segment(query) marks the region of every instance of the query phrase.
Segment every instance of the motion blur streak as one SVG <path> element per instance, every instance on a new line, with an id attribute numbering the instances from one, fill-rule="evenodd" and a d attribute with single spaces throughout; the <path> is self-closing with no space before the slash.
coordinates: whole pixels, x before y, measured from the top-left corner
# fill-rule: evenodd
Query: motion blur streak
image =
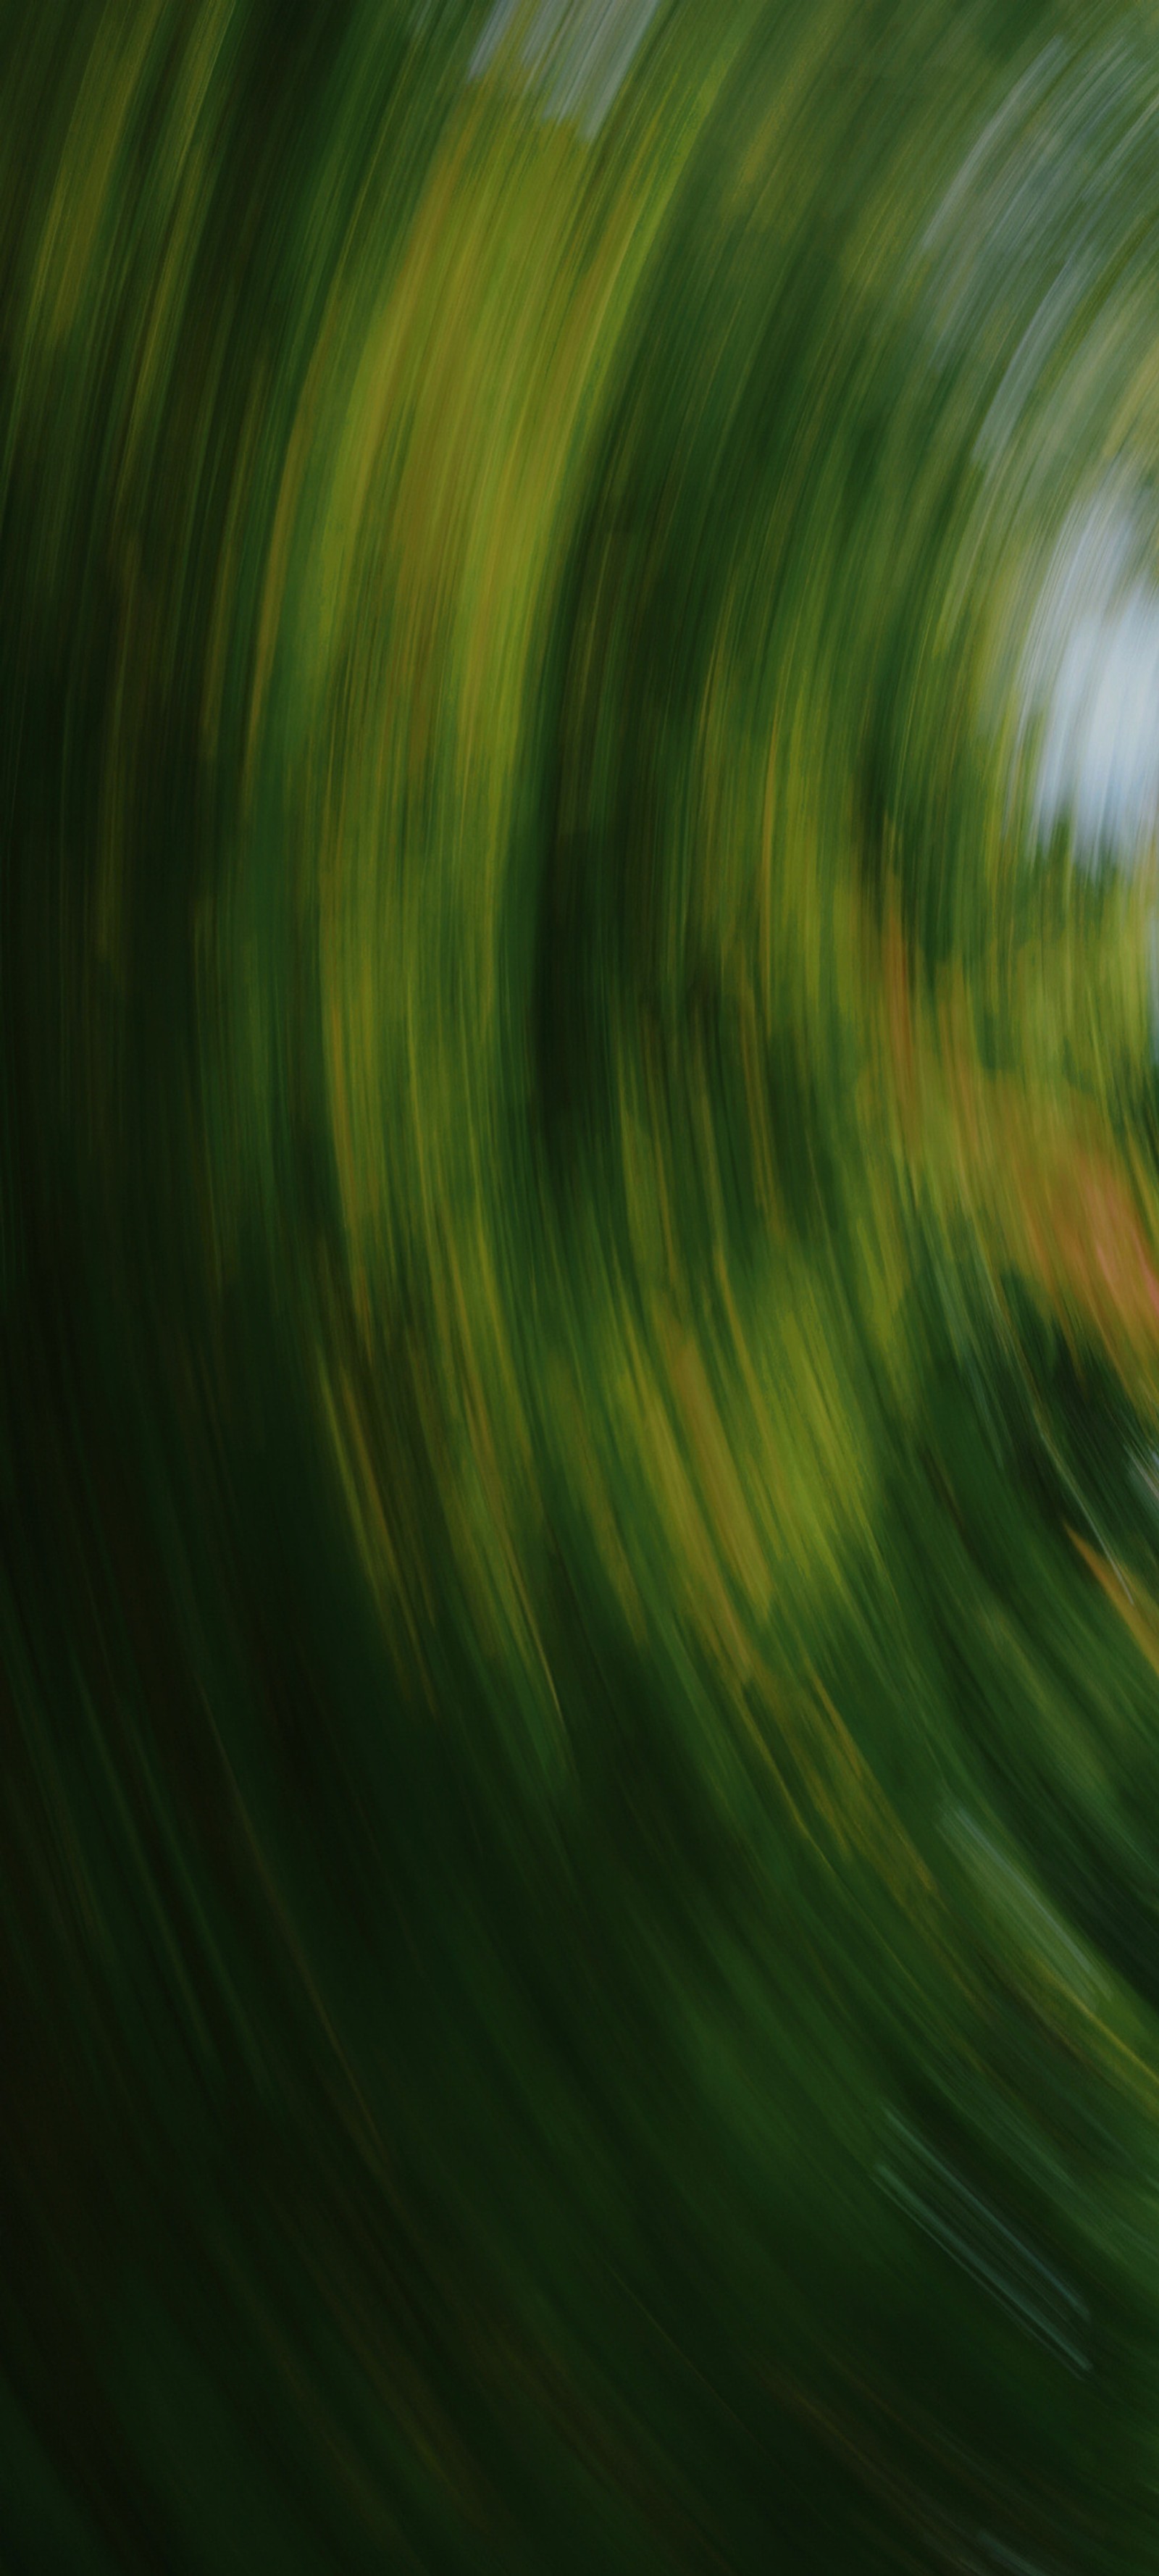
<path id="1" fill-rule="evenodd" d="M 1159 2572 L 1159 19 L 1086 0 L 8 0 L 0 15 L 0 2568 L 5 2576 L 394 2576 Z"/>

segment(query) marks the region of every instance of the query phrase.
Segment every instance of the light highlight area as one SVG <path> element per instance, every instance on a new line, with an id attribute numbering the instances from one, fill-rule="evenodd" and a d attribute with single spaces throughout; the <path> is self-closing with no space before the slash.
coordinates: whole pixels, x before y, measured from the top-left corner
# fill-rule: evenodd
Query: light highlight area
<path id="1" fill-rule="evenodd" d="M 541 99 L 544 114 L 553 119 L 576 122 L 590 140 L 598 133 L 617 96 L 655 16 L 660 0 L 496 0 L 471 59 L 471 77 L 479 80 L 490 70 L 508 65 Z"/>
<path id="2" fill-rule="evenodd" d="M 1108 858 L 1135 861 L 1154 843 L 1159 817 L 1159 582 L 1138 572 L 1144 544 L 1137 514 L 1113 499 L 1093 507 L 1071 531 L 1053 567 L 1023 673 L 1027 715 L 1038 720 L 1037 771 L 1033 806 L 1035 829 L 1045 839 L 1062 823 L 1070 823 L 1079 856 L 1091 864 Z"/>

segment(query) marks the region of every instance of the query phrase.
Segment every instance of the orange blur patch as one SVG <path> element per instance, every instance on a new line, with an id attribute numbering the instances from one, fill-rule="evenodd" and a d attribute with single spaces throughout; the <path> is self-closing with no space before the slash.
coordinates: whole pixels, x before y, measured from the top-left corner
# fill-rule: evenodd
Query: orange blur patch
<path id="1" fill-rule="evenodd" d="M 1124 1332 L 1133 1340 L 1159 1340 L 1159 1280 L 1133 1197 L 1107 1155 L 1075 1144 L 1061 1147 L 1054 1165 L 1041 1176 L 1037 1208 L 1027 1214 L 1040 1275 L 1049 1292 L 1079 1312 L 1109 1340 Z"/>
<path id="2" fill-rule="evenodd" d="M 893 1099 L 913 1172 L 940 1200 L 949 1171 L 965 1212 L 989 1234 L 1002 1258 L 1036 1283 L 1065 1321 L 1079 1322 L 1113 1348 L 1159 1348 L 1159 1273 L 1134 1189 L 1103 1121 L 1075 1094 L 1068 1108 L 1036 1103 L 1011 1077 L 988 1074 L 978 1060 L 968 992 L 960 976 L 946 980 L 935 1012 L 922 1011 L 915 994 L 911 959 L 894 905 L 879 936 L 880 1012 Z"/>

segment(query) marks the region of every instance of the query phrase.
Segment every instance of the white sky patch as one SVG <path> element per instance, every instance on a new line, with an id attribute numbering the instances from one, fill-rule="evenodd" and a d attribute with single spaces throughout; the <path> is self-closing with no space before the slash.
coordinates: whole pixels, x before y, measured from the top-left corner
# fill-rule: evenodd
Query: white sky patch
<path id="1" fill-rule="evenodd" d="M 496 0 L 471 61 L 470 77 L 479 79 L 508 54 L 512 65 L 527 83 L 541 88 L 544 113 L 551 119 L 576 122 L 589 138 L 597 133 L 621 87 L 659 5 L 659 0 Z"/>
<path id="2" fill-rule="evenodd" d="M 1032 626 L 1021 670 L 1022 737 L 1033 727 L 1039 744 L 1032 808 L 1037 835 L 1045 839 L 1060 822 L 1070 821 L 1078 855 L 1089 863 L 1136 860 L 1159 831 L 1159 581 L 1139 569 L 1144 547 L 1138 515 L 1119 494 L 1108 493 L 1071 520 L 1054 560 Z"/>
<path id="3" fill-rule="evenodd" d="M 1141 583 L 1121 606 L 1104 619 L 1083 619 L 1068 642 L 1051 704 L 1039 778 L 1038 799 L 1041 821 L 1048 831 L 1069 809 L 1080 841 L 1091 850 L 1130 856 L 1152 838 L 1159 815 L 1159 591 Z"/>

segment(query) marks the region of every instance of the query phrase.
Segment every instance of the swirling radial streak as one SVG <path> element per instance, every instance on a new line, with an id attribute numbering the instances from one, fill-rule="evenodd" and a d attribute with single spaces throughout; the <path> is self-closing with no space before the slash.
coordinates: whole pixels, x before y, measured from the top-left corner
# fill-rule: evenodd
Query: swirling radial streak
<path id="1" fill-rule="evenodd" d="M 8 2576 L 964 2570 L 972 2576 L 1159 2570 L 1159 27 L 1153 10 L 1063 0 L 13 0 L 0 13 L 0 2565 Z"/>

